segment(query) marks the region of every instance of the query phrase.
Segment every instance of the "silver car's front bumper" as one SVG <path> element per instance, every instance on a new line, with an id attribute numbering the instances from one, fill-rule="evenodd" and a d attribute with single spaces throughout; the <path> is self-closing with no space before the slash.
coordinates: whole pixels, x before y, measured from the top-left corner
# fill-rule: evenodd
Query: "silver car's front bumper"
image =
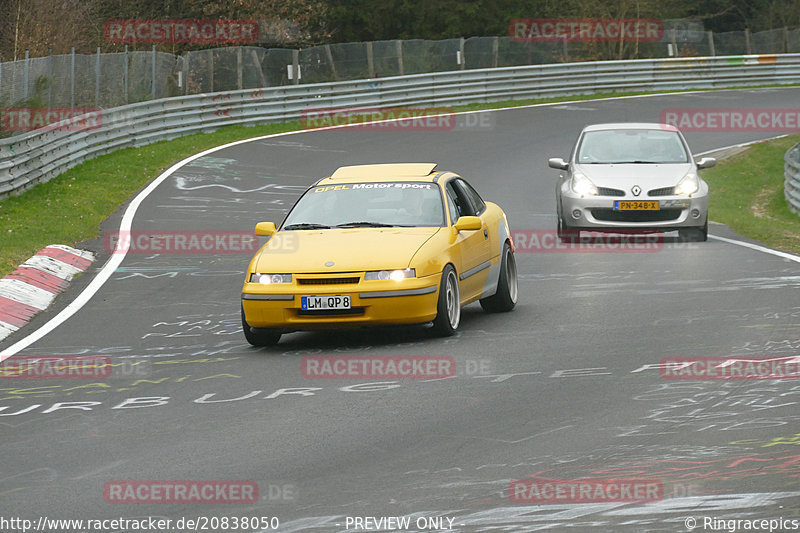
<path id="1" fill-rule="evenodd" d="M 561 191 L 562 218 L 567 229 L 605 230 L 626 229 L 658 229 L 665 230 L 704 226 L 707 220 L 708 206 L 707 190 L 692 197 L 676 196 L 646 197 L 620 196 L 578 196 L 573 191 Z M 615 201 L 643 201 L 659 201 L 659 209 L 655 211 L 620 211 L 614 209 Z"/>

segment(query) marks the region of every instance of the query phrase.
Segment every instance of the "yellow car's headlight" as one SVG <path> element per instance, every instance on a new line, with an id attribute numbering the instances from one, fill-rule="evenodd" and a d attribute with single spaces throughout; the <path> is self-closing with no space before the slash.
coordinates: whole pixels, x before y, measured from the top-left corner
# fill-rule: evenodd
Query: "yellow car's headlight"
<path id="1" fill-rule="evenodd" d="M 365 272 L 365 281 L 378 280 L 389 280 L 400 281 L 407 278 L 415 278 L 415 269 L 411 268 L 400 270 L 391 270 L 371 271 Z"/>
<path id="2" fill-rule="evenodd" d="M 677 195 L 681 195 L 688 196 L 698 191 L 700 186 L 698 175 L 691 173 L 682 178 L 681 180 L 675 188 L 674 193 Z"/>
<path id="3" fill-rule="evenodd" d="M 282 283 L 292 283 L 292 274 L 281 274 L 259 273 L 253 273 L 250 277 L 250 282 L 253 283 L 269 284 Z"/>

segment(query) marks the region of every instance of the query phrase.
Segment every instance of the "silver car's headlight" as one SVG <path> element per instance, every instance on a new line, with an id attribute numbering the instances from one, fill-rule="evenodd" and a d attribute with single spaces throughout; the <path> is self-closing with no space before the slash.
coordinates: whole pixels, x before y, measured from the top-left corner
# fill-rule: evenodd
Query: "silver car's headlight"
<path id="1" fill-rule="evenodd" d="M 700 187 L 699 178 L 695 173 L 690 173 L 683 177 L 673 191 L 677 195 L 688 196 L 698 191 Z"/>
<path id="2" fill-rule="evenodd" d="M 572 178 L 572 190 L 576 193 L 583 196 L 593 196 L 598 194 L 598 191 L 595 185 L 585 176 L 579 173 L 575 173 Z"/>
<path id="3" fill-rule="evenodd" d="M 389 280 L 400 281 L 407 278 L 415 278 L 415 269 L 411 268 L 400 270 L 392 270 L 370 271 L 365 273 L 365 281 L 376 280 Z"/>
<path id="4" fill-rule="evenodd" d="M 269 284 L 282 283 L 292 283 L 292 274 L 280 274 L 258 273 L 253 273 L 250 277 L 250 282 L 253 283 Z"/>

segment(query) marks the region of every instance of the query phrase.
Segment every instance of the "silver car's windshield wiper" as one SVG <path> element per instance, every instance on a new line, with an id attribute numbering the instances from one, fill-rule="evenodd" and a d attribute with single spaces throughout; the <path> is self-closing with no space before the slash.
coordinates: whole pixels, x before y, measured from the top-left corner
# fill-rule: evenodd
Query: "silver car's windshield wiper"
<path id="1" fill-rule="evenodd" d="M 282 230 L 299 230 L 322 229 L 330 229 L 330 226 L 314 223 L 297 223 L 295 224 L 291 224 L 283 227 Z"/>
<path id="2" fill-rule="evenodd" d="M 389 224 L 377 222 L 365 221 L 355 221 L 353 222 L 348 222 L 340 224 L 333 226 L 339 228 L 358 227 L 395 227 L 399 225 L 393 224 Z"/>

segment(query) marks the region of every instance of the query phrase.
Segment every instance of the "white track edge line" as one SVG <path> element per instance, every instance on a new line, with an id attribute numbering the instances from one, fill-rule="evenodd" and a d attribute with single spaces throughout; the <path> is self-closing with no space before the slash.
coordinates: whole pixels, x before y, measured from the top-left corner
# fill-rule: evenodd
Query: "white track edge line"
<path id="1" fill-rule="evenodd" d="M 777 256 L 795 262 L 800 263 L 800 256 L 794 255 L 790 253 L 776 250 L 759 245 L 747 242 L 708 234 L 709 238 L 744 247 L 757 251 Z"/>
<path id="2" fill-rule="evenodd" d="M 62 324 L 78 311 L 92 298 L 111 276 L 127 255 L 127 251 L 119 249 L 114 251 L 98 273 L 80 294 L 54 317 L 32 333 L 0 352 L 0 362 L 14 355 L 39 340 Z M 141 203 L 162 183 L 177 170 L 194 160 L 214 152 L 236 145 L 268 138 L 281 136 L 300 132 L 293 131 L 274 134 L 236 141 L 208 149 L 188 157 L 174 164 L 156 178 L 134 198 L 126 209 L 120 224 L 120 232 L 130 232 L 132 225 L 133 219 Z"/>

